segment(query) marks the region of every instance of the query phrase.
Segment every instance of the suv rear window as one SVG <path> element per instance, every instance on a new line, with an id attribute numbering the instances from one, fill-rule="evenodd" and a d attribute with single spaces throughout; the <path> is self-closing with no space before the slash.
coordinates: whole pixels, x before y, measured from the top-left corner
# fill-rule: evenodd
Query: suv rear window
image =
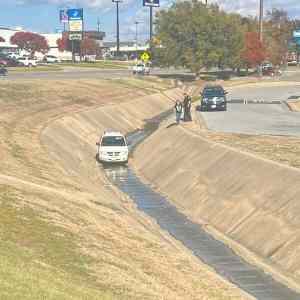
<path id="1" fill-rule="evenodd" d="M 121 136 L 106 136 L 102 138 L 101 146 L 126 146 L 125 139 Z"/>

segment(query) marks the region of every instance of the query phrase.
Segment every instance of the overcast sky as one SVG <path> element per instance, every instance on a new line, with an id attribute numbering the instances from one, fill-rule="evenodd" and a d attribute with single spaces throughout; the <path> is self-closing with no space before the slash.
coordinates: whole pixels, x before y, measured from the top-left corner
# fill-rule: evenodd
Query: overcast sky
<path id="1" fill-rule="evenodd" d="M 57 0 L 0 0 L 1 7 L 0 14 L 0 25 L 12 27 L 21 26 L 26 29 L 38 32 L 55 32 L 55 30 L 63 28 L 59 21 L 59 9 L 64 7 L 77 8 L 84 8 L 85 26 L 88 29 L 97 29 L 97 18 L 99 18 L 101 23 L 101 29 L 107 33 L 107 39 L 111 40 L 115 38 L 115 5 L 109 0 L 67 0 L 63 1 Z M 121 40 L 133 40 L 135 37 L 135 20 L 139 21 L 138 29 L 139 33 L 139 39 L 146 39 L 148 35 L 149 8 L 142 8 L 142 0 L 124 0 L 120 5 L 120 18 Z M 221 7 L 229 11 L 237 12 L 246 15 L 253 15 L 257 14 L 259 0 L 215 0 Z M 266 10 L 273 7 L 286 9 L 291 17 L 300 16 L 300 0 L 264 0 Z M 174 2 L 174 0 L 161 0 L 162 7 L 166 7 Z"/>

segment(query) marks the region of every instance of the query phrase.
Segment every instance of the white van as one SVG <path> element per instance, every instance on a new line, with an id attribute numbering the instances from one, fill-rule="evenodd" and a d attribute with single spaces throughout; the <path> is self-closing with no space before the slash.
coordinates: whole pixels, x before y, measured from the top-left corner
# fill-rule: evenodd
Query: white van
<path id="1" fill-rule="evenodd" d="M 113 162 L 126 163 L 128 162 L 128 158 L 129 152 L 128 145 L 125 136 L 119 132 L 115 131 L 106 131 L 101 137 L 99 142 L 95 144 L 98 146 L 97 157 L 98 158 L 100 162 Z"/>

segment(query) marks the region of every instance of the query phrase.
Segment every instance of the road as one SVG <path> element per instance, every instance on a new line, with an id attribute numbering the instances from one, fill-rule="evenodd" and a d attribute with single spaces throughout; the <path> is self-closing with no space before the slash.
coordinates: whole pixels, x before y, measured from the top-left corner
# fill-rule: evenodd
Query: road
<path id="1" fill-rule="evenodd" d="M 206 123 L 207 127 L 211 130 L 220 132 L 237 133 L 251 134 L 288 135 L 300 137 L 300 113 L 290 112 L 285 103 L 277 104 L 248 104 L 228 103 L 227 112 L 202 112 L 200 113 Z M 276 101 L 285 101 L 289 97 L 295 95 L 300 95 L 300 85 L 289 85 L 285 86 L 258 86 L 238 88 L 234 88 L 229 91 L 228 100 L 245 99 L 249 101 L 253 100 Z"/>
<path id="2" fill-rule="evenodd" d="M 28 72 L 9 72 L 9 75 L 6 77 L 1 77 L 0 80 L 24 80 L 45 79 L 50 80 L 83 79 L 115 79 L 125 77 L 133 76 L 131 69 L 108 69 L 76 67 L 66 67 L 61 71 L 35 71 L 35 70 Z M 179 77 L 185 77 L 189 78 L 194 76 L 192 74 L 184 70 L 164 69 L 160 69 L 156 68 L 152 70 L 151 74 L 163 77 L 175 78 Z"/>
<path id="3" fill-rule="evenodd" d="M 41 71 L 21 72 L 12 72 L 4 79 L 11 80 L 23 80 L 44 79 L 51 80 L 80 79 L 110 79 L 115 78 L 126 77 L 131 74 L 129 70 L 125 69 L 103 69 L 85 68 L 81 68 L 66 68 L 62 71 Z"/>

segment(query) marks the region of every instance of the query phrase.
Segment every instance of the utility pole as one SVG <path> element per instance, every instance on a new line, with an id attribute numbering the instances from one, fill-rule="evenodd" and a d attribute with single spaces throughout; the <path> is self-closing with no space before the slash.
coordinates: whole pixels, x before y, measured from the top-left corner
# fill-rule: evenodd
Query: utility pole
<path id="1" fill-rule="evenodd" d="M 141 22 L 135 21 L 136 29 L 135 39 L 136 45 L 136 59 L 138 59 L 138 24 Z"/>
<path id="2" fill-rule="evenodd" d="M 153 6 L 150 6 L 150 38 L 149 42 L 150 54 L 152 58 L 153 52 L 152 54 L 153 43 L 152 38 L 153 40 Z"/>
<path id="3" fill-rule="evenodd" d="M 116 39 L 117 45 L 116 56 L 119 57 L 120 47 L 119 29 L 119 3 L 123 1 L 119 0 L 112 0 L 112 2 L 116 3 L 116 15 L 117 13 L 116 26 L 117 27 L 116 30 L 117 35 Z"/>
<path id="4" fill-rule="evenodd" d="M 153 46 L 153 7 L 159 7 L 159 0 L 143 0 L 143 6 L 148 6 L 150 9 L 150 38 L 149 42 L 150 54 L 152 57 L 153 53 L 152 54 Z"/>
<path id="5" fill-rule="evenodd" d="M 263 14 L 264 16 L 263 7 L 263 0 L 258 0 L 260 1 L 259 12 L 259 37 L 261 42 L 263 42 Z"/>
<path id="6" fill-rule="evenodd" d="M 100 24 L 100 19 L 98 16 L 97 21 L 97 28 L 98 34 L 100 32 L 100 28 L 101 22 Z"/>

